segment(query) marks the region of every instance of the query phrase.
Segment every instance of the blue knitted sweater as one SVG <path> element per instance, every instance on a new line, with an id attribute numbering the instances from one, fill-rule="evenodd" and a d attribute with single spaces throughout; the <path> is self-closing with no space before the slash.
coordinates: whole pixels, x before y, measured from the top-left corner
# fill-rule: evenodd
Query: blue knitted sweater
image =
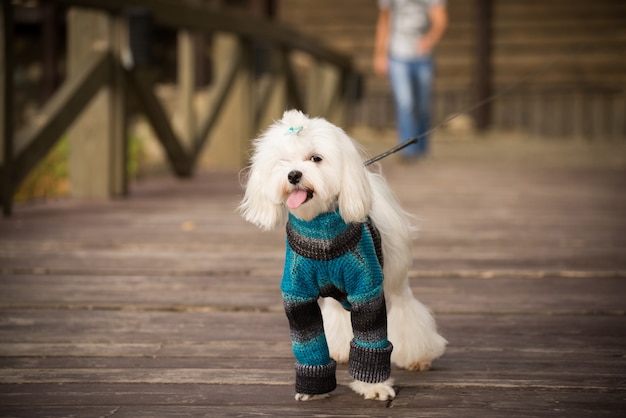
<path id="1" fill-rule="evenodd" d="M 286 260 L 281 286 L 286 314 L 289 320 L 294 355 L 296 359 L 296 393 L 317 394 L 330 392 L 336 387 L 335 374 L 336 364 L 330 357 L 323 327 L 321 312 L 317 301 L 319 297 L 333 297 L 350 311 L 354 337 L 350 349 L 350 373 L 356 379 L 372 383 L 383 381 L 389 378 L 392 346 L 387 339 L 387 325 L 385 301 L 383 292 L 382 253 L 379 233 L 370 221 L 362 223 L 344 223 L 339 211 L 322 214 L 310 221 L 302 221 L 291 214 L 287 226 Z"/>

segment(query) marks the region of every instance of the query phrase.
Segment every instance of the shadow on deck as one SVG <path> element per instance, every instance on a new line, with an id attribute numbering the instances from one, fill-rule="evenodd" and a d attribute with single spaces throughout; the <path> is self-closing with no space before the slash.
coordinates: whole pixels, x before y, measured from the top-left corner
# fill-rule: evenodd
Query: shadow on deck
<path id="1" fill-rule="evenodd" d="M 0 222 L 0 416 L 340 416 L 459 417 L 622 416 L 626 411 L 626 317 L 626 210 L 624 146 L 581 143 L 485 140 L 464 142 L 437 141 L 431 158 L 411 166 L 385 160 L 385 175 L 408 211 L 419 216 L 420 234 L 414 244 L 411 283 L 417 296 L 435 311 L 441 332 L 450 342 L 449 349 L 430 372 L 393 371 L 399 393 L 393 402 L 363 401 L 349 390 L 346 366 L 338 368 L 339 387 L 328 400 L 297 404 L 293 399 L 293 358 L 278 286 L 282 269 L 284 232 L 263 233 L 244 223 L 234 211 L 242 192 L 236 173 L 206 173 L 186 182 L 169 178 L 136 183 L 129 199 L 101 203 L 69 201 L 17 206 L 14 217 Z"/>

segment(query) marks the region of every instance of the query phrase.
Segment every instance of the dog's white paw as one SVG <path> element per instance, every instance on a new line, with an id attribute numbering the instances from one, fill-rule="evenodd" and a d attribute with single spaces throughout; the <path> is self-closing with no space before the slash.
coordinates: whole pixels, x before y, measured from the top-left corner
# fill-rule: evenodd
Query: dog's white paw
<path id="1" fill-rule="evenodd" d="M 368 383 L 356 380 L 351 383 L 350 387 L 357 393 L 364 396 L 365 399 L 380 400 L 382 401 L 394 399 L 396 395 L 393 385 L 394 381 L 390 378 L 383 382 L 377 383 Z"/>
<path id="2" fill-rule="evenodd" d="M 306 394 L 296 393 L 295 398 L 295 400 L 300 401 L 309 401 L 323 399 L 330 397 L 330 394 L 326 393 L 327 394 L 315 394 L 317 395 Z"/>
<path id="3" fill-rule="evenodd" d="M 412 371 L 427 371 L 431 369 L 431 362 L 429 361 L 417 361 L 410 364 L 406 367 L 407 370 Z"/>

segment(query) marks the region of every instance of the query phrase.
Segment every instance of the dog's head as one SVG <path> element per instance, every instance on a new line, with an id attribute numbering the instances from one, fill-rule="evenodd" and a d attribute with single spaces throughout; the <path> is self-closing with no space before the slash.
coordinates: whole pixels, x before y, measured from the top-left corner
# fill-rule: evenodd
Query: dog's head
<path id="1" fill-rule="evenodd" d="M 303 220 L 310 220 L 323 213 L 338 209 L 345 222 L 360 222 L 368 215 L 371 205 L 371 191 L 363 161 L 358 148 L 352 139 L 340 128 L 321 118 L 309 118 L 299 111 L 291 110 L 284 113 L 282 119 L 270 126 L 254 143 L 254 151 L 249 169 L 245 194 L 239 208 L 244 218 L 267 231 L 285 223 L 288 212 Z"/>

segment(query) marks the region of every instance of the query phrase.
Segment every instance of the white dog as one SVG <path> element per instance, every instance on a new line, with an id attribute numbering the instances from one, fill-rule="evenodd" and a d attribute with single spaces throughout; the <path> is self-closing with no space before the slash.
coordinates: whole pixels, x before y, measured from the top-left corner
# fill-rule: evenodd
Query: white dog
<path id="1" fill-rule="evenodd" d="M 281 287 L 289 320 L 296 363 L 296 400 L 306 400 L 326 397 L 335 387 L 335 362 L 350 362 L 350 373 L 355 379 L 350 387 L 367 399 L 387 400 L 395 397 L 389 362 L 409 370 L 428 370 L 433 360 L 443 354 L 447 341 L 438 334 L 435 322 L 429 310 L 415 299 L 409 286 L 407 274 L 411 264 L 410 223 L 382 175 L 367 170 L 356 143 L 342 130 L 322 118 L 310 118 L 292 109 L 256 140 L 244 197 L 239 208 L 246 220 L 268 231 L 287 223 L 288 240 L 285 270 Z M 320 310 L 316 299 L 324 297 Z"/>

